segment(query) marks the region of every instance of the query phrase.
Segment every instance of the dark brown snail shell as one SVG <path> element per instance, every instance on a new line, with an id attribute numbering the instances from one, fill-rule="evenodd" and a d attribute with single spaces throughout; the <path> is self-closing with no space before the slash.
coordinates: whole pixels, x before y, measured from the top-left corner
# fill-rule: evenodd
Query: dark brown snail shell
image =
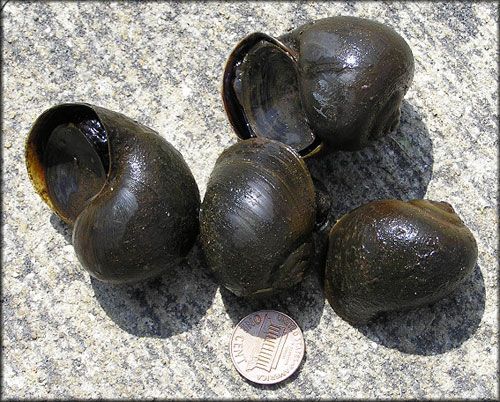
<path id="1" fill-rule="evenodd" d="M 29 134 L 26 145 L 26 162 L 29 176 L 37 192 L 58 216 L 73 227 L 73 243 L 78 260 L 90 274 L 100 280 L 117 283 L 141 280 L 165 272 L 189 252 L 199 232 L 198 216 L 200 201 L 197 185 L 181 154 L 168 142 L 152 130 L 121 114 L 96 106 L 75 103 L 58 105 L 44 112 L 35 122 Z"/>
<path id="2" fill-rule="evenodd" d="M 242 40 L 233 51 L 227 62 L 223 79 L 223 100 L 228 118 L 239 138 L 266 137 L 283 142 L 293 147 L 302 156 L 310 156 L 322 147 L 328 150 L 358 150 L 397 127 L 399 123 L 401 102 L 413 79 L 414 63 L 412 52 L 405 40 L 392 29 L 380 23 L 367 19 L 340 16 L 317 20 L 302 26 L 276 39 L 263 33 L 254 33 Z"/>
<path id="3" fill-rule="evenodd" d="M 449 294 L 472 272 L 477 260 L 477 246 L 474 237 L 448 203 L 425 200 L 415 200 L 407 202 L 396 200 L 384 200 L 371 202 L 352 211 L 341 218 L 332 229 L 329 236 L 329 246 L 325 274 L 325 293 L 330 304 L 343 319 L 352 323 L 365 323 L 382 311 L 403 310 L 431 303 Z"/>
<path id="4" fill-rule="evenodd" d="M 240 142 L 228 148 L 220 155 L 210 176 L 200 213 L 200 239 L 207 262 L 222 285 L 238 296 L 267 295 L 300 282 L 313 254 L 312 234 L 315 222 L 315 192 L 311 177 L 303 161 L 293 149 L 279 142 L 260 138 Z"/>

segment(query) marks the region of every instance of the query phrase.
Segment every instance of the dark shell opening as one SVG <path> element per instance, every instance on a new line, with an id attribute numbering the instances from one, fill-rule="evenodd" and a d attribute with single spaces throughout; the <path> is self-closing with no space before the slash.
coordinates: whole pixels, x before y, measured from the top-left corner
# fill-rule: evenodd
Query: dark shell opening
<path id="1" fill-rule="evenodd" d="M 282 142 L 290 146 L 302 156 L 308 156 L 320 147 L 320 142 L 312 132 L 303 109 L 300 96 L 296 61 L 291 50 L 275 39 L 263 33 L 255 33 L 244 39 L 235 49 L 228 60 L 224 74 L 223 93 L 223 99 L 227 114 L 234 129 L 239 138 L 246 139 L 253 137 L 264 137 Z"/>
<path id="2" fill-rule="evenodd" d="M 65 221 L 72 224 L 91 199 L 100 192 L 105 183 L 109 170 L 110 161 L 107 134 L 97 115 L 89 106 L 83 105 L 68 104 L 60 105 L 48 110 L 38 118 L 30 132 L 27 142 L 26 151 L 26 160 L 30 177 L 37 191 L 53 210 Z"/>

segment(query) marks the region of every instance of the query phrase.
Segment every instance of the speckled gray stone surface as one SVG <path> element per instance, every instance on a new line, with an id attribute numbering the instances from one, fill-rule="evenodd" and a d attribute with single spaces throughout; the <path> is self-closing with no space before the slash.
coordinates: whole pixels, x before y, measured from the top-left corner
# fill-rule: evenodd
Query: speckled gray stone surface
<path id="1" fill-rule="evenodd" d="M 407 3 L 194 3 L 9 2 L 3 12 L 3 199 L 2 398 L 464 398 L 497 398 L 497 144 L 497 9 L 495 3 L 453 4 Z M 155 129 L 179 149 L 191 167 L 203 195 L 215 158 L 236 139 L 226 121 L 220 97 L 221 75 L 225 59 L 240 38 L 256 30 L 278 35 L 311 19 L 342 14 L 372 18 L 394 27 L 410 44 L 416 60 L 415 78 L 404 103 L 401 127 L 385 139 L 358 153 L 339 153 L 307 163 L 333 196 L 332 217 L 370 200 L 380 198 L 426 198 L 449 201 L 478 238 L 479 258 L 475 273 L 452 296 L 433 305 L 409 312 L 386 315 L 371 325 L 354 327 L 341 320 L 324 300 L 317 277 L 311 273 L 300 287 L 261 304 L 242 301 L 217 286 L 201 261 L 198 246 L 172 275 L 134 286 L 119 287 L 98 283 L 82 270 L 71 247 L 71 234 L 33 191 L 24 166 L 23 144 L 32 121 L 45 109 L 60 102 L 84 101 L 117 110 Z M 233 325 L 247 313 L 263 306 L 283 311 L 295 318 L 304 331 L 307 353 L 298 373 L 285 383 L 269 387 L 255 386 L 244 381 L 233 368 L 227 349 Z"/>

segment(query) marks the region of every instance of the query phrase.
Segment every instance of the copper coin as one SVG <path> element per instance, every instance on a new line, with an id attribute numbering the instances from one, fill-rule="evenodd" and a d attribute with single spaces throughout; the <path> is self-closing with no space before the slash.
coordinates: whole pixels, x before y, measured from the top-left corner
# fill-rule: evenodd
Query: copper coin
<path id="1" fill-rule="evenodd" d="M 261 384 L 273 384 L 284 380 L 295 372 L 303 359 L 305 347 L 302 332 L 294 320 L 285 314 L 272 310 L 262 310 L 248 315 L 239 322 L 234 330 L 230 344 L 230 352 L 232 360 L 239 373 L 250 381 Z"/>

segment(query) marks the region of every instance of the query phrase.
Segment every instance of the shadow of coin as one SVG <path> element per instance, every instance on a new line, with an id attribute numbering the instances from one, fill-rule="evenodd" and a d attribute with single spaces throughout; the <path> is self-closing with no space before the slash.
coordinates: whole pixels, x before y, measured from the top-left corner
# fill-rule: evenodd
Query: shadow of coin
<path id="1" fill-rule="evenodd" d="M 358 330 L 370 339 L 386 347 L 396 349 L 404 353 L 422 355 L 435 355 L 444 353 L 460 346 L 475 333 L 480 324 L 485 308 L 485 291 L 484 280 L 480 269 L 477 265 L 472 274 L 449 296 L 431 305 L 403 312 L 393 312 L 383 313 L 371 323 L 357 327 Z"/>

